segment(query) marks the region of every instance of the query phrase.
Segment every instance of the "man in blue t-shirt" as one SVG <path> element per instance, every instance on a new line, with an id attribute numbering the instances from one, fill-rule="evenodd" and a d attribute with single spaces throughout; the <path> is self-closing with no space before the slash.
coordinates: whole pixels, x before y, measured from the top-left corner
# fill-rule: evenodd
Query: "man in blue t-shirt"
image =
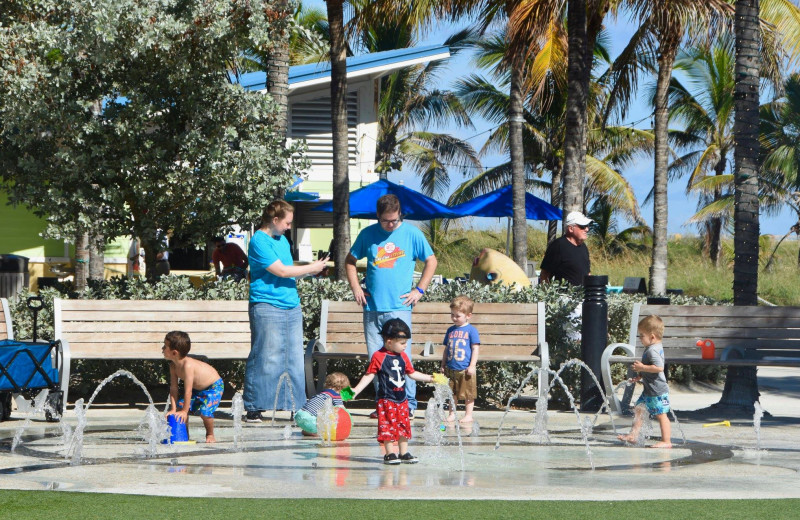
<path id="1" fill-rule="evenodd" d="M 361 231 L 355 241 L 346 260 L 347 277 L 356 302 L 364 307 L 364 333 L 370 357 L 384 346 L 379 333 L 384 323 L 390 319 L 400 318 L 411 328 L 411 309 L 422 297 L 434 274 L 437 264 L 433 251 L 421 231 L 412 225 L 405 225 L 401 219 L 401 207 L 399 199 L 394 194 L 386 194 L 377 201 L 378 224 L 371 225 Z M 356 260 L 367 257 L 366 292 L 360 285 L 356 268 Z M 417 406 L 415 381 L 409 380 L 406 386 L 409 409 L 412 415 Z M 413 276 L 416 260 L 424 261 L 424 267 L 418 284 L 413 288 Z M 405 352 L 411 359 L 411 339 L 409 339 Z"/>

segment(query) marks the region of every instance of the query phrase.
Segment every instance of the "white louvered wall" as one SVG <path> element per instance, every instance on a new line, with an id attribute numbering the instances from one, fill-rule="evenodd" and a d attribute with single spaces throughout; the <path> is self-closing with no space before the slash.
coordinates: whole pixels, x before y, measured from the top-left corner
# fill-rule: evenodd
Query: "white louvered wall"
<path id="1" fill-rule="evenodd" d="M 333 161 L 331 120 L 330 109 L 330 96 L 296 102 L 291 105 L 290 138 L 295 139 L 305 139 L 308 147 L 307 156 L 312 162 L 312 168 L 332 168 Z M 357 92 L 348 92 L 347 98 L 348 120 L 348 162 L 351 167 L 355 166 L 358 160 L 357 153 L 358 97 Z"/>

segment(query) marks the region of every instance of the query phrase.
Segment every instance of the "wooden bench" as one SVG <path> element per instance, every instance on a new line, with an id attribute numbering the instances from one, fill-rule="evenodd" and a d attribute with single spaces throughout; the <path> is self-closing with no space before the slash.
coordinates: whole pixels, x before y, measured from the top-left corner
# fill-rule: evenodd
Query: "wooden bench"
<path id="1" fill-rule="evenodd" d="M 61 384 L 66 404 L 71 359 L 163 359 L 161 347 L 166 333 L 176 329 L 188 332 L 192 344 L 190 353 L 214 359 L 246 359 L 250 351 L 250 333 L 247 301 L 193 300 L 76 300 L 54 299 L 54 339 L 61 339 L 64 350 L 64 371 Z"/>
<path id="2" fill-rule="evenodd" d="M 638 321 L 654 313 L 663 319 L 665 327 L 663 342 L 666 364 L 746 366 L 800 366 L 800 307 L 708 306 L 670 306 L 648 305 L 638 303 L 633 308 L 628 343 L 614 343 L 606 348 L 601 358 L 602 373 L 607 396 L 612 407 L 619 412 L 629 404 L 621 402 L 614 393 L 610 363 L 630 363 L 641 358 L 644 348 L 638 340 Z M 702 359 L 700 349 L 696 344 L 699 339 L 711 339 L 715 345 L 715 359 Z M 619 348 L 626 352 L 625 356 L 614 355 L 614 351 Z"/>
<path id="3" fill-rule="evenodd" d="M 0 298 L 0 340 L 8 339 L 13 340 L 14 338 L 11 314 L 8 305 L 8 301 L 4 298 Z"/>
<path id="4" fill-rule="evenodd" d="M 545 307 L 543 302 L 528 304 L 476 303 L 471 322 L 479 331 L 481 339 L 479 362 L 492 361 L 536 362 L 549 367 L 549 354 L 545 334 Z M 327 361 L 331 359 L 368 359 L 363 327 L 363 310 L 356 302 L 340 302 L 323 300 L 321 310 L 320 338 L 309 341 L 305 353 L 307 393 L 313 395 L 322 389 L 327 373 Z M 423 302 L 414 307 L 412 322 L 412 360 L 441 360 L 444 348 L 443 341 L 446 330 L 452 325 L 449 303 Z M 318 361 L 318 371 L 316 385 L 313 370 L 313 360 Z M 547 388 L 545 378 L 541 378 L 540 389 Z M 539 348 L 538 355 L 533 354 Z"/>

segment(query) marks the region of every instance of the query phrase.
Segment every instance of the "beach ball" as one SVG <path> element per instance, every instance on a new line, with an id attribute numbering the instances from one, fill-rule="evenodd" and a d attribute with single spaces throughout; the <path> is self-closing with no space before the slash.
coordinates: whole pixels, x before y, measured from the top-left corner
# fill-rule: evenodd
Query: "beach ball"
<path id="1" fill-rule="evenodd" d="M 352 427 L 352 420 L 350 415 L 346 408 L 342 407 L 335 407 L 328 421 L 323 415 L 325 411 L 320 411 L 317 417 L 317 433 L 324 441 L 339 441 L 344 440 L 350 435 Z"/>
<path id="2" fill-rule="evenodd" d="M 348 438 L 352 429 L 352 421 L 351 416 L 347 409 L 343 407 L 337 407 L 337 415 L 336 438 L 331 440 L 341 441 Z"/>

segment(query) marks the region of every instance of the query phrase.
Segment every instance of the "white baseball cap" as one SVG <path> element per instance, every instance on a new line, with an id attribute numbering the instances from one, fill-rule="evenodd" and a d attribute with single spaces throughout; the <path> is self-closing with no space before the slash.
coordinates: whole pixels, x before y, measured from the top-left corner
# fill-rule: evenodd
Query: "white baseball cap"
<path id="1" fill-rule="evenodd" d="M 568 213 L 565 223 L 566 226 L 576 225 L 581 226 L 586 226 L 592 223 L 594 220 L 587 218 L 583 213 L 576 211 Z"/>

